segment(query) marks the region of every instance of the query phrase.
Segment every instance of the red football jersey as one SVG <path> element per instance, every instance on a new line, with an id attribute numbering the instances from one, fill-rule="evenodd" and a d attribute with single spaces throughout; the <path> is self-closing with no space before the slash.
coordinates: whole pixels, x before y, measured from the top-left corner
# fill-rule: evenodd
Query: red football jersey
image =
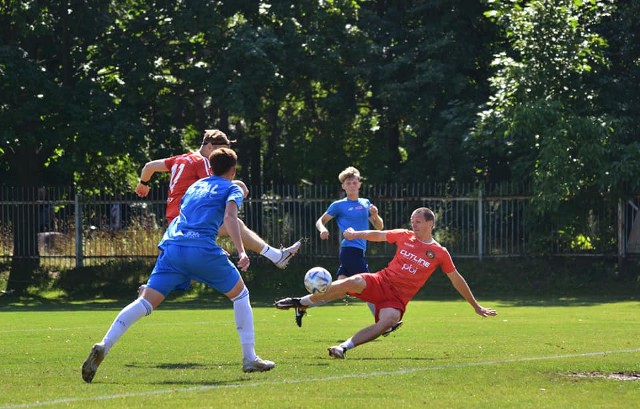
<path id="1" fill-rule="evenodd" d="M 397 249 L 394 257 L 388 265 L 377 273 L 384 277 L 386 282 L 394 291 L 399 298 L 408 303 L 422 287 L 437 267 L 441 267 L 442 271 L 447 274 L 455 271 L 456 269 L 450 255 L 446 249 L 434 240 L 428 244 L 419 240 L 411 230 L 392 230 L 387 233 L 387 242 L 396 244 Z"/>
<path id="2" fill-rule="evenodd" d="M 179 208 L 181 199 L 189 187 L 198 180 L 212 175 L 212 172 L 209 161 L 197 152 L 193 152 L 175 156 L 165 159 L 165 165 L 170 171 L 170 179 L 168 199 L 167 198 L 166 214 L 167 222 L 170 223 L 173 219 L 179 215 Z"/>

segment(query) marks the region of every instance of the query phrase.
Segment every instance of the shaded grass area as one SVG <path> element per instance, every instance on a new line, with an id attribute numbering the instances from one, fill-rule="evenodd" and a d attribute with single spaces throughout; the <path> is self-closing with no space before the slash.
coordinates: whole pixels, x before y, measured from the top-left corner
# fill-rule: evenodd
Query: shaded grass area
<path id="1" fill-rule="evenodd" d="M 521 306 L 550 305 L 590 305 L 604 303 L 614 300 L 638 300 L 640 295 L 639 266 L 632 267 L 630 273 L 621 274 L 615 259 L 588 257 L 526 257 L 477 260 L 469 259 L 456 260 L 456 265 L 469 284 L 476 297 L 480 300 L 488 298 L 504 300 Z M 0 310 L 15 308 L 63 309 L 70 305 L 80 309 L 102 309 L 119 308 L 136 296 L 138 286 L 145 282 L 153 267 L 153 260 L 136 260 L 124 262 L 112 262 L 99 266 L 72 269 L 58 272 L 37 286 L 32 286 L 26 295 L 5 294 L 0 297 Z M 255 263 L 243 277 L 250 290 L 253 304 L 257 306 L 269 306 L 277 299 L 288 296 L 297 296 L 305 294 L 302 279 L 309 266 L 304 260 L 294 260 L 286 270 L 280 270 L 267 263 Z M 229 301 L 223 296 L 201 284 L 196 283 L 189 291 L 171 293 L 161 308 L 229 308 Z M 437 270 L 416 297 L 417 300 L 459 300 L 460 297 L 444 274 Z M 370 270 L 375 271 L 385 266 L 387 261 L 372 259 L 370 263 Z M 8 275 L 8 264 L 0 265 L 0 287 Z M 337 262 L 331 259 L 322 265 L 332 271 L 337 269 Z"/>

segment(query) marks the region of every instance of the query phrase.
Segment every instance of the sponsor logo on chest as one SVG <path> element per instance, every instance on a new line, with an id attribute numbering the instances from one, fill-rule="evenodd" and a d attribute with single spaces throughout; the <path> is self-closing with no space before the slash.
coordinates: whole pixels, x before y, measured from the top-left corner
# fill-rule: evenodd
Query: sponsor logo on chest
<path id="1" fill-rule="evenodd" d="M 400 254 L 406 259 L 411 262 L 425 267 L 429 267 L 431 263 L 425 259 L 405 249 L 401 249 Z"/>

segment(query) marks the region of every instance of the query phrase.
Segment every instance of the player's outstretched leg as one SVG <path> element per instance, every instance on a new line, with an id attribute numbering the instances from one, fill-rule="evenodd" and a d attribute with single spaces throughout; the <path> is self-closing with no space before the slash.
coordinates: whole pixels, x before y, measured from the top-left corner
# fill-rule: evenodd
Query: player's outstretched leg
<path id="1" fill-rule="evenodd" d="M 292 245 L 286 248 L 280 247 L 281 255 L 280 259 L 274 263 L 278 268 L 283 269 L 287 267 L 289 262 L 292 257 L 296 255 L 301 246 L 303 239 L 300 239 Z"/>

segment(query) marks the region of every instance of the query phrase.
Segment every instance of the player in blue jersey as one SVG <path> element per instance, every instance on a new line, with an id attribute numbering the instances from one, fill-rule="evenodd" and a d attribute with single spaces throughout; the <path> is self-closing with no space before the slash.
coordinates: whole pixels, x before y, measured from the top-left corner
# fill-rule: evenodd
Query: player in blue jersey
<path id="1" fill-rule="evenodd" d="M 352 228 L 356 230 L 368 230 L 370 222 L 375 229 L 382 230 L 384 223 L 378 212 L 378 208 L 367 199 L 359 197 L 359 193 L 361 186 L 361 176 L 359 170 L 354 167 L 347 167 L 337 176 L 347 197 L 331 203 L 323 215 L 317 220 L 315 225 L 320 234 L 321 240 L 328 240 L 329 232 L 325 225 L 331 220 L 335 218 L 342 237 L 342 232 L 348 228 Z M 370 272 L 365 256 L 367 241 L 360 239 L 347 240 L 346 238 L 341 241 L 339 256 L 340 264 L 336 276 L 338 280 L 364 272 Z M 297 326 L 302 326 L 302 319 L 306 312 L 306 308 L 295 308 Z M 368 305 L 375 317 L 375 308 L 372 303 Z M 394 330 L 400 325 L 396 325 Z"/>
<path id="2" fill-rule="evenodd" d="M 156 309 L 170 292 L 194 280 L 208 285 L 227 296 L 233 303 L 235 320 L 242 348 L 244 372 L 265 372 L 275 367 L 275 363 L 257 357 L 254 348 L 254 331 L 253 314 L 247 289 L 238 270 L 221 247 L 216 242 L 220 226 L 224 223 L 238 253 L 238 266 L 243 272 L 248 269 L 250 262 L 242 243 L 237 213 L 243 201 L 243 191 L 232 181 L 236 172 L 237 157 L 233 149 L 223 148 L 214 151 L 209 158 L 214 175 L 200 180 L 189 187 L 181 202 L 179 215 L 169 226 L 158 246 L 161 251 L 154 268 L 140 297 L 121 310 L 100 343 L 95 343 L 82 367 L 83 381 L 90 383 L 93 379 L 100 363 L 123 334 L 136 322 Z"/>
<path id="3" fill-rule="evenodd" d="M 359 197 L 359 191 L 361 187 L 361 179 L 359 171 L 354 167 L 348 167 L 339 174 L 338 178 L 346 194 L 345 198 L 332 202 L 326 211 L 315 223 L 322 240 L 328 240 L 329 232 L 325 225 L 331 220 L 335 218 L 339 228 L 341 237 L 343 231 L 350 227 L 356 230 L 361 229 L 365 230 L 369 229 L 369 222 L 379 231 L 384 227 L 384 223 L 378 212 L 377 207 L 370 203 L 368 199 Z M 337 274 L 337 279 L 345 278 L 363 272 L 369 271 L 365 255 L 367 245 L 366 240 L 356 239 L 352 240 L 342 239 L 339 256 L 340 264 Z"/>

